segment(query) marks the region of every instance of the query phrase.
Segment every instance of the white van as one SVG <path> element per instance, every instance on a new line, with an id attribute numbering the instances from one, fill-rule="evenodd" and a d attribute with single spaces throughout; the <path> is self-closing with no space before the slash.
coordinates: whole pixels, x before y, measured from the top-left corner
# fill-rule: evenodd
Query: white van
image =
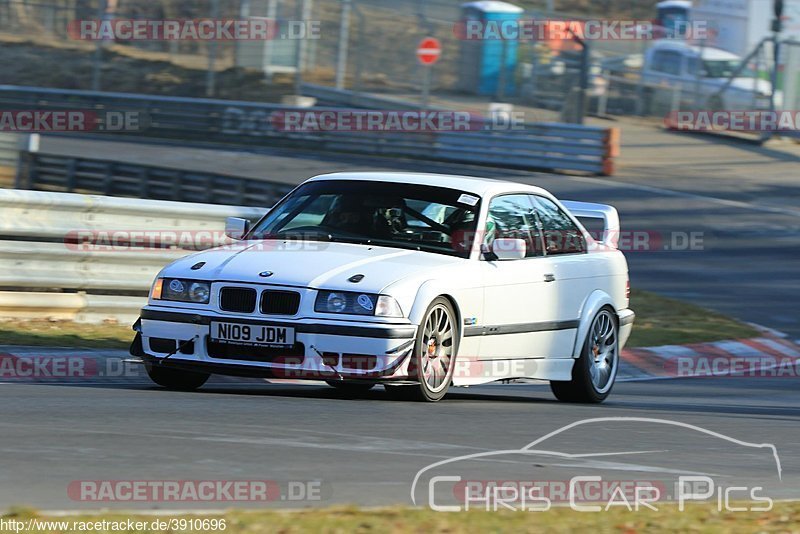
<path id="1" fill-rule="evenodd" d="M 680 88 L 680 104 L 683 109 L 701 108 L 717 110 L 745 110 L 768 109 L 770 103 L 771 83 L 767 80 L 759 79 L 754 71 L 746 67 L 730 83 L 723 93 L 719 94 L 720 89 L 726 84 L 742 61 L 741 57 L 717 48 L 689 45 L 682 41 L 663 40 L 655 43 L 646 51 L 642 74 L 646 110 L 651 110 L 658 93 L 664 94 L 660 89 L 669 90 L 670 96 L 676 88 Z M 780 108 L 781 102 L 780 91 L 776 96 L 776 106 Z M 658 101 L 663 101 L 663 97 L 659 97 Z"/>

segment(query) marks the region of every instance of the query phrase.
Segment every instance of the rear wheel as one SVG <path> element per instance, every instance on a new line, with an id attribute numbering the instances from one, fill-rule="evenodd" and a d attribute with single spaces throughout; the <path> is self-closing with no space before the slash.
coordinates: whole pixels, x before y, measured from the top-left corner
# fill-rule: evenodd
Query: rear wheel
<path id="1" fill-rule="evenodd" d="M 409 370 L 420 384 L 411 386 L 399 386 L 385 385 L 386 391 L 396 398 L 434 402 L 441 400 L 446 394 L 450 386 L 455 365 L 455 361 L 458 349 L 459 333 L 455 310 L 449 300 L 440 296 L 432 302 L 425 315 L 418 332 L 413 355 Z"/>
<path id="2" fill-rule="evenodd" d="M 157 384 L 168 389 L 182 391 L 193 391 L 204 385 L 210 377 L 211 374 L 186 371 L 161 366 L 157 364 L 146 364 L 146 371 L 151 380 Z"/>
<path id="3" fill-rule="evenodd" d="M 608 307 L 604 307 L 598 313 L 593 320 L 580 356 L 574 364 L 570 381 L 550 381 L 551 389 L 558 400 L 566 402 L 591 403 L 599 403 L 605 400 L 610 393 L 615 381 L 619 362 L 619 344 L 617 318 L 613 310 Z"/>

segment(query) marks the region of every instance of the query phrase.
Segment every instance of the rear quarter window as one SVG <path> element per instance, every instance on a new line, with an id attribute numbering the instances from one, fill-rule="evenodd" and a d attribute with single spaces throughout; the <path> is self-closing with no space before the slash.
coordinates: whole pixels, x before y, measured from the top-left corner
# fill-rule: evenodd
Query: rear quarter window
<path id="1" fill-rule="evenodd" d="M 585 253 L 587 249 L 585 238 L 582 232 L 569 216 L 552 201 L 543 197 L 535 196 L 533 200 L 536 213 L 541 225 L 544 238 L 546 255 Z"/>

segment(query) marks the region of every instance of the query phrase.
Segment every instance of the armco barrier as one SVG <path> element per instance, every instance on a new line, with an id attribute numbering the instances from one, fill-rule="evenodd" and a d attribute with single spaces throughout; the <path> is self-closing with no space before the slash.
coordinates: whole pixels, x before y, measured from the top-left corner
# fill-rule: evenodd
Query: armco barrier
<path id="1" fill-rule="evenodd" d="M 421 105 L 402 100 L 384 97 L 379 97 L 366 93 L 358 92 L 313 84 L 303 83 L 301 86 L 301 91 L 303 95 L 315 98 L 319 104 L 327 106 L 372 109 L 413 110 L 419 110 Z"/>
<path id="2" fill-rule="evenodd" d="M 267 209 L 104 197 L 100 196 L 0 189 L 0 318 L 40 317 L 96 322 L 111 319 L 126 321 L 135 319 L 154 277 L 164 265 L 193 251 L 168 245 L 181 244 L 200 250 L 220 243 L 226 217 L 235 216 L 257 220 Z M 89 241 L 106 246 L 81 246 Z M 158 248 L 152 248 L 154 235 Z"/>
<path id="3" fill-rule="evenodd" d="M 21 189 L 68 192 L 87 192 L 112 196 L 200 203 L 251 206 L 273 205 L 292 189 L 291 185 L 253 179 L 169 168 L 104 160 L 22 152 L 19 159 L 19 169 L 16 175 L 16 188 Z"/>
<path id="4" fill-rule="evenodd" d="M 613 159 L 617 150 L 613 144 L 613 129 L 553 123 L 537 123 L 503 131 L 487 129 L 483 119 L 475 119 L 470 131 L 457 134 L 453 132 L 343 131 L 285 131 L 274 126 L 275 115 L 297 108 L 249 102 L 155 96 L 10 86 L 0 86 L 0 105 L 3 109 L 90 110 L 101 117 L 107 112 L 137 112 L 139 130 L 113 132 L 123 135 L 253 147 L 269 146 L 446 161 L 461 163 L 498 165 L 524 169 L 578 171 L 599 174 L 613 173 Z M 485 146 L 492 146 L 486 158 L 481 157 Z"/>

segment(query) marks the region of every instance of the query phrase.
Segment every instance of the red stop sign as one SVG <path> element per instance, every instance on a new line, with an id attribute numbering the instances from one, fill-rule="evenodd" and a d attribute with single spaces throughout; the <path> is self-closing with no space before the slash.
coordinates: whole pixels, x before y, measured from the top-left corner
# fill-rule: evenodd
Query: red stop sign
<path id="1" fill-rule="evenodd" d="M 441 53 L 441 45 L 438 39 L 432 37 L 428 37 L 423 39 L 418 46 L 417 55 L 418 60 L 424 65 L 431 65 L 435 63 L 440 59 Z"/>

